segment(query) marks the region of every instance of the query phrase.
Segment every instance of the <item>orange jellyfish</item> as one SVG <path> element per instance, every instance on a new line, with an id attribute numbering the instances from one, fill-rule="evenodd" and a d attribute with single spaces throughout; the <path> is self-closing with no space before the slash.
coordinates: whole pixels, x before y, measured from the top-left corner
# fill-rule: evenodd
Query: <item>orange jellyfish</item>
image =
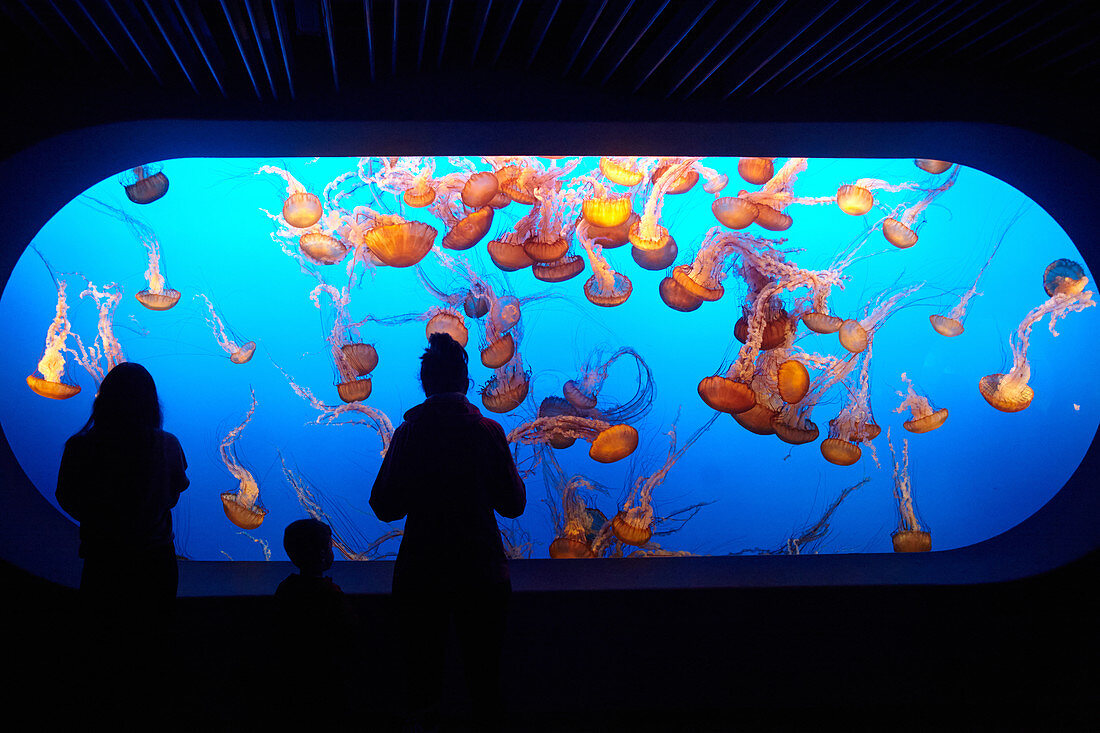
<path id="1" fill-rule="evenodd" d="M 668 474 L 676 463 L 686 452 L 713 424 L 717 418 L 716 414 L 706 422 L 678 449 L 675 420 L 667 433 L 669 440 L 669 450 L 664 464 L 650 476 L 640 476 L 636 479 L 621 508 L 611 521 L 611 530 L 617 540 L 626 545 L 637 546 L 645 546 L 654 535 L 654 525 L 663 520 L 655 516 L 653 504 L 653 491 L 665 482 Z M 697 504 L 675 514 L 688 513 L 687 517 L 678 521 L 685 522 L 705 504 Z"/>
<path id="2" fill-rule="evenodd" d="M 231 362 L 235 364 L 244 364 L 251 360 L 256 348 L 254 340 L 245 342 L 234 334 L 227 334 L 227 329 L 224 322 L 215 309 L 213 304 L 205 294 L 199 293 L 194 297 L 203 299 L 207 307 L 207 312 L 204 316 L 207 323 L 213 331 L 216 340 L 219 345 L 229 356 Z"/>
<path id="3" fill-rule="evenodd" d="M 323 211 L 322 203 L 317 195 L 307 192 L 304 186 L 287 170 L 266 165 L 260 167 L 256 174 L 265 173 L 273 174 L 283 178 L 287 184 L 286 197 L 282 209 L 282 218 L 288 225 L 297 229 L 308 229 L 318 223 L 322 217 Z"/>
<path id="4" fill-rule="evenodd" d="M 337 376 L 336 386 L 339 397 L 346 403 L 361 402 L 369 397 L 372 391 L 372 381 L 369 375 L 378 362 L 377 353 L 373 346 L 363 343 L 358 334 L 358 325 L 349 324 L 348 310 L 350 301 L 350 284 L 339 290 L 321 280 L 310 294 L 310 299 L 318 309 L 323 311 L 320 301 L 321 292 L 329 296 L 334 313 L 333 324 L 326 338 L 328 342 Z"/>
<path id="5" fill-rule="evenodd" d="M 588 256 L 594 274 L 584 285 L 585 295 L 590 302 L 600 307 L 612 307 L 620 305 L 628 299 L 632 291 L 632 283 L 626 275 L 613 270 L 602 253 L 603 247 L 593 242 L 588 233 L 588 223 L 582 223 L 577 230 L 577 235 Z"/>
<path id="6" fill-rule="evenodd" d="M 835 357 L 803 353 L 799 356 L 821 371 L 811 382 L 805 394 L 799 402 L 786 404 L 778 408 L 772 427 L 778 438 L 784 442 L 794 445 L 806 444 L 815 441 L 819 436 L 819 427 L 810 419 L 815 407 L 831 387 L 846 380 L 857 364 L 856 355 L 850 355 L 842 360 Z"/>
<path id="7" fill-rule="evenodd" d="M 848 400 L 836 418 L 829 422 L 829 437 L 819 446 L 823 456 L 828 462 L 842 466 L 849 466 L 857 462 L 861 456 L 861 443 L 871 447 L 872 457 L 877 466 L 877 457 L 872 442 L 882 430 L 875 421 L 870 404 L 870 370 L 872 346 L 868 345 L 867 349 L 858 356 L 861 366 L 859 377 L 851 392 Z"/>
<path id="8" fill-rule="evenodd" d="M 724 199 L 719 199 L 712 207 L 720 222 L 732 228 L 742 228 L 753 222 L 770 231 L 782 231 L 788 229 L 793 223 L 792 217 L 784 211 L 791 203 L 806 204 L 821 204 L 835 202 L 835 197 L 794 197 L 792 190 L 797 175 L 806 169 L 808 162 L 807 158 L 791 158 L 757 191 L 741 191 L 736 198 L 755 205 L 756 209 Z M 745 221 L 750 215 L 753 215 L 750 221 Z"/>
<path id="9" fill-rule="evenodd" d="M 127 196 L 135 204 L 149 204 L 163 197 L 168 190 L 169 182 L 167 176 L 163 173 L 159 164 L 147 164 L 138 166 L 119 177 Z"/>
<path id="10" fill-rule="evenodd" d="M 452 308 L 441 308 L 435 307 L 429 310 L 425 332 L 426 338 L 430 339 L 431 335 L 435 333 L 445 333 L 451 336 L 460 346 L 465 347 L 468 342 L 469 334 L 462 313 Z"/>
<path id="11" fill-rule="evenodd" d="M 482 389 L 481 394 L 482 403 L 489 411 L 500 414 L 511 412 L 520 406 L 526 398 L 529 390 L 530 374 L 524 370 L 521 355 L 517 351 L 509 362 L 495 369 L 494 374 Z"/>
<path id="12" fill-rule="evenodd" d="M 139 241 L 146 250 L 148 258 L 148 265 L 144 274 L 148 284 L 147 288 L 140 291 L 135 296 L 142 305 L 151 310 L 164 311 L 174 307 L 180 298 L 180 292 L 167 286 L 167 282 L 161 271 L 161 255 L 159 241 L 154 231 L 148 225 L 123 211 L 91 197 L 86 196 L 92 203 L 106 213 L 125 223 L 131 232 Z"/>
<path id="13" fill-rule="evenodd" d="M 643 181 L 645 177 L 645 170 L 636 158 L 622 157 L 605 157 L 600 158 L 598 163 L 600 172 L 611 182 L 622 186 L 631 187 L 635 186 Z"/>
<path id="14" fill-rule="evenodd" d="M 55 279 L 57 291 L 57 301 L 54 318 L 47 331 L 44 352 L 37 365 L 36 372 L 27 376 L 26 381 L 31 390 L 43 397 L 59 400 L 67 399 L 78 394 L 81 388 L 65 376 L 65 361 L 66 341 L 71 331 L 71 325 L 67 317 L 68 308 L 65 291 L 66 282 Z"/>
<path id="15" fill-rule="evenodd" d="M 737 168 L 739 174 L 746 182 L 756 185 L 762 185 L 767 183 L 774 175 L 774 162 L 775 158 L 761 157 L 743 157 L 738 160 Z"/>
<path id="16" fill-rule="evenodd" d="M 900 462 L 892 444 L 889 428 L 887 438 L 893 464 L 894 494 L 899 516 L 898 527 L 891 534 L 893 548 L 895 553 L 918 552 L 926 552 L 931 550 L 931 535 L 926 525 L 922 526 L 916 512 L 911 490 L 911 483 L 909 471 L 908 440 L 904 439 Z"/>
<path id="17" fill-rule="evenodd" d="M 864 317 L 858 320 L 850 318 L 843 321 L 837 331 L 840 343 L 848 352 L 859 353 L 868 347 L 876 330 L 899 308 L 901 302 L 923 287 L 923 282 L 904 288 L 896 289 L 890 288 L 879 294 L 875 301 L 867 306 Z"/>
<path id="18" fill-rule="evenodd" d="M 567 480 L 558 461 L 551 453 L 545 453 L 542 458 L 544 483 L 547 488 L 546 503 L 550 511 L 554 538 L 549 547 L 549 554 L 552 559 L 580 559 L 597 557 L 591 544 L 606 519 L 600 511 L 592 506 L 594 493 L 607 491 L 582 475 L 574 475 Z"/>
<path id="19" fill-rule="evenodd" d="M 298 384 L 276 364 L 276 368 L 282 372 L 292 390 L 300 397 L 306 401 L 319 413 L 313 423 L 320 425 L 347 424 L 367 425 L 377 433 L 381 441 L 380 455 L 384 456 L 392 439 L 394 430 L 392 422 L 384 412 L 358 401 L 333 405 L 326 404 L 317 398 L 308 388 Z M 351 417 L 352 419 L 341 421 L 343 417 Z"/>
<path id="20" fill-rule="evenodd" d="M 978 294 L 977 289 L 978 283 L 997 252 L 1012 222 L 1008 223 L 986 261 L 980 269 L 970 288 L 966 291 L 952 310 L 945 314 L 934 314 L 929 317 L 930 323 L 936 332 L 947 337 L 955 337 L 964 332 L 964 322 L 970 300 Z"/>
<path id="21" fill-rule="evenodd" d="M 1049 264 L 1044 271 L 1043 280 L 1044 289 L 1048 296 L 1063 295 L 1075 295 L 1083 291 L 1088 282 L 1087 278 L 1081 265 L 1071 260 L 1065 259 L 1059 259 Z"/>
<path id="22" fill-rule="evenodd" d="M 420 262 L 431 249 L 438 231 L 434 228 L 421 222 L 411 221 L 392 221 L 400 217 L 393 217 L 389 222 L 380 224 L 365 231 L 363 237 L 364 243 L 369 250 L 387 265 L 394 267 L 409 267 Z"/>
<path id="23" fill-rule="evenodd" d="M 918 240 L 917 230 L 919 226 L 918 219 L 927 207 L 937 198 L 952 187 L 956 181 L 959 173 L 959 166 L 955 166 L 950 176 L 940 185 L 924 191 L 924 196 L 915 204 L 908 207 L 904 205 L 894 211 L 882 221 L 882 229 L 884 236 L 889 243 L 900 249 L 905 249 L 913 246 Z"/>
<path id="24" fill-rule="evenodd" d="M 943 425 L 948 416 L 948 408 L 936 409 L 927 397 L 916 392 L 912 382 L 904 372 L 900 376 L 907 386 L 907 393 L 897 392 L 898 396 L 902 397 L 903 401 L 893 412 L 901 413 L 908 408 L 911 412 L 911 419 L 903 423 L 903 428 L 914 433 L 923 433 L 932 431 Z"/>
<path id="25" fill-rule="evenodd" d="M 1058 336 L 1055 327 L 1057 320 L 1072 312 L 1078 312 L 1095 305 L 1092 291 L 1083 290 L 1078 292 L 1057 293 L 1028 313 L 1010 338 L 1010 344 L 1013 360 L 1012 367 L 1008 373 L 988 374 L 979 380 L 979 391 L 989 404 L 996 409 L 1005 412 L 1016 412 L 1026 409 L 1030 404 L 1034 395 L 1033 389 L 1027 384 L 1030 378 L 1030 365 L 1027 359 L 1031 330 L 1034 325 L 1049 314 L 1050 318 L 1049 328 L 1053 336 Z"/>
<path id="26" fill-rule="evenodd" d="M 819 280 L 813 284 L 813 294 L 810 310 L 801 313 L 801 321 L 809 330 L 819 334 L 832 334 L 839 330 L 844 320 L 830 313 L 827 303 L 833 284 L 839 284 L 843 272 L 854 260 L 859 250 L 869 237 L 872 231 L 868 229 L 845 250 L 835 257 L 827 270 L 832 274 L 832 278 Z"/>
<path id="27" fill-rule="evenodd" d="M 377 174 L 373 171 L 374 159 L 360 159 L 359 178 L 367 185 L 375 184 L 380 190 L 400 197 L 404 204 L 414 208 L 423 208 L 432 204 L 436 196 L 436 182 L 433 178 L 435 170 L 435 160 L 431 157 L 409 157 L 379 158 L 380 164 Z M 371 167 L 369 172 L 364 171 L 364 162 Z"/>
<path id="28" fill-rule="evenodd" d="M 228 519 L 234 524 L 244 530 L 256 529 L 261 525 L 268 511 L 259 504 L 259 487 L 253 475 L 239 460 L 234 444 L 245 427 L 253 417 L 257 403 L 253 390 L 250 407 L 243 421 L 223 438 L 219 445 L 219 451 L 226 468 L 239 484 L 237 491 L 223 492 L 221 496 L 224 511 Z"/>
<path id="29" fill-rule="evenodd" d="M 674 259 L 676 254 L 661 256 L 657 253 L 667 253 L 675 244 L 670 233 L 660 222 L 660 216 L 666 194 L 679 180 L 691 170 L 697 158 L 679 158 L 670 160 L 661 176 L 657 177 L 645 198 L 645 202 L 638 222 L 631 226 L 628 232 L 628 237 L 632 245 L 644 261 L 667 260 L 667 264 L 660 268 L 652 266 L 648 269 L 662 269 Z"/>
<path id="30" fill-rule="evenodd" d="M 951 162 L 933 159 L 914 159 L 915 165 L 922 170 L 935 175 L 941 174 L 949 169 L 952 165 Z"/>

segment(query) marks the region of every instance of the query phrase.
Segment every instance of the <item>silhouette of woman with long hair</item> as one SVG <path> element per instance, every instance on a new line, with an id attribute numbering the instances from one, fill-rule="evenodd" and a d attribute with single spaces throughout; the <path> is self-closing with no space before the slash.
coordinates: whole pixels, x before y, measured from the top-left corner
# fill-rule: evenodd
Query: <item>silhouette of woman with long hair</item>
<path id="1" fill-rule="evenodd" d="M 444 660 L 450 620 L 454 622 L 478 731 L 499 730 L 502 704 L 500 698 L 500 660 L 508 602 L 511 591 L 507 562 L 494 511 L 510 519 L 520 516 L 526 506 L 526 493 L 500 424 L 482 415 L 465 397 L 469 384 L 466 350 L 447 334 L 433 334 L 421 360 L 420 379 L 427 399 L 406 412 L 393 437 L 373 487 L 369 503 L 379 519 L 390 522 L 407 517 L 393 578 L 393 600 L 404 643 L 413 730 L 432 730 L 439 724 Z"/>
<path id="2" fill-rule="evenodd" d="M 162 430 L 162 412 L 153 378 L 145 368 L 135 363 L 120 363 L 106 375 L 94 400 L 91 417 L 81 430 L 67 440 L 59 471 L 56 497 L 61 507 L 80 523 L 80 556 L 85 560 L 79 589 L 94 611 L 101 605 L 124 607 L 140 606 L 143 613 L 168 613 L 177 590 L 178 570 L 174 545 L 171 511 L 188 482 L 185 456 L 176 437 Z"/>

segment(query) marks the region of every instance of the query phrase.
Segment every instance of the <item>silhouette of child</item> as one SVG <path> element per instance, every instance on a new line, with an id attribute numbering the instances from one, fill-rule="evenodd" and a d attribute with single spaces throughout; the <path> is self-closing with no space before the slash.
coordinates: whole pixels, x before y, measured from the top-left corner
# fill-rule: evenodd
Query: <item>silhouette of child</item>
<path id="1" fill-rule="evenodd" d="M 346 597 L 340 587 L 323 574 L 332 567 L 334 559 L 331 526 L 311 517 L 290 523 L 284 531 L 284 548 L 297 569 L 280 583 L 275 593 L 286 669 L 284 678 L 288 686 L 285 702 L 295 709 L 289 711 L 312 721 L 320 717 L 341 718 L 348 715 L 350 672 L 358 626 Z"/>

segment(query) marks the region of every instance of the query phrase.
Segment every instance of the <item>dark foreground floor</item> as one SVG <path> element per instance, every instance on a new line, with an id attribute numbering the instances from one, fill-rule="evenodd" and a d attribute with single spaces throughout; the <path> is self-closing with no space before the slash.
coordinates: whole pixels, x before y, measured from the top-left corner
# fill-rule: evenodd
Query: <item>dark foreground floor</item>
<path id="1" fill-rule="evenodd" d="M 861 588 L 515 593 L 503 666 L 508 730 L 537 732 L 799 730 L 824 727 L 851 730 L 1100 730 L 1097 702 L 1098 602 L 1093 592 L 1099 565 L 1095 554 L 1046 576 L 1004 584 L 959 587 Z M 306 684 L 293 682 L 286 668 L 271 597 L 179 599 L 171 630 L 128 655 L 115 654 L 111 665 L 86 669 L 79 653 L 76 592 L 50 584 L 4 564 L 0 569 L 0 614 L 5 672 L 0 699 L 5 716 L 22 720 L 31 711 L 38 730 L 80 721 L 148 730 L 282 730 L 289 724 L 307 730 L 401 730 L 400 647 L 390 629 L 389 596 L 353 596 L 360 632 L 334 647 Z M 463 722 L 462 678 L 452 658 L 449 675 L 450 730 L 477 730 Z"/>

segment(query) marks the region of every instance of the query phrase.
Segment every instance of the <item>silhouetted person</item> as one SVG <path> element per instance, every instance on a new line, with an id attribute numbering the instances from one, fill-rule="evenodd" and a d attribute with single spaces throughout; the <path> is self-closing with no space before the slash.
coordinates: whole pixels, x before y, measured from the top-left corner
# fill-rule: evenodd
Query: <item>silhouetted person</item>
<path id="1" fill-rule="evenodd" d="M 56 497 L 61 507 L 80 523 L 80 555 L 84 560 L 80 588 L 84 618 L 83 635 L 90 665 L 88 682 L 109 687 L 113 674 L 121 674 L 127 680 L 145 684 L 168 653 L 166 640 L 179 578 L 170 511 L 189 484 L 184 453 L 175 436 L 162 430 L 162 413 L 155 384 L 148 370 L 133 362 L 116 365 L 105 377 L 94 400 L 91 417 L 81 430 L 66 442 L 58 476 Z M 137 698 L 137 690 L 109 690 L 107 694 Z M 158 680 L 162 690 L 168 683 Z"/>
<path id="2" fill-rule="evenodd" d="M 280 635 L 276 642 L 282 647 L 285 669 L 282 676 L 287 686 L 285 702 L 304 722 L 346 717 L 349 700 L 350 661 L 356 656 L 357 628 L 349 603 L 340 587 L 324 575 L 334 562 L 331 526 L 316 519 L 300 519 L 285 528 L 283 543 L 288 556 L 298 569 L 281 582 L 275 593 L 278 606 Z"/>
<path id="3" fill-rule="evenodd" d="M 404 413 L 405 420 L 396 430 L 373 487 L 370 503 L 379 520 L 390 522 L 407 517 L 393 578 L 394 609 L 402 628 L 413 725 L 429 731 L 439 722 L 443 669 L 449 624 L 453 619 L 478 730 L 494 730 L 501 724 L 500 657 L 511 586 L 506 558 L 494 511 L 512 519 L 523 513 L 526 501 L 525 487 L 517 471 L 501 425 L 485 417 L 464 397 L 469 385 L 466 351 L 449 335 L 433 334 L 421 361 L 421 381 L 427 400 Z"/>

